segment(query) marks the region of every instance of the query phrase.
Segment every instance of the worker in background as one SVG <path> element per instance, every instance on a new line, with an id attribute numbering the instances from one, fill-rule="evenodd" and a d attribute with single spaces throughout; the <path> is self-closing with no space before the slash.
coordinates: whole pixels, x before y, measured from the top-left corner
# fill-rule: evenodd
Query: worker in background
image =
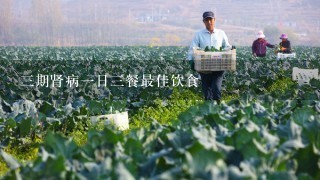
<path id="1" fill-rule="evenodd" d="M 254 57 L 265 57 L 266 55 L 267 48 L 266 47 L 272 48 L 276 47 L 275 46 L 271 44 L 266 40 L 264 39 L 265 37 L 264 33 L 262 32 L 264 31 L 259 31 L 256 35 L 257 39 L 253 42 L 252 47 L 252 53 Z"/>
<path id="2" fill-rule="evenodd" d="M 279 44 L 279 52 L 284 53 L 291 53 L 292 49 L 291 48 L 291 44 L 289 40 L 288 41 L 288 36 L 286 34 L 282 34 L 280 37 L 281 41 L 282 40 Z"/>

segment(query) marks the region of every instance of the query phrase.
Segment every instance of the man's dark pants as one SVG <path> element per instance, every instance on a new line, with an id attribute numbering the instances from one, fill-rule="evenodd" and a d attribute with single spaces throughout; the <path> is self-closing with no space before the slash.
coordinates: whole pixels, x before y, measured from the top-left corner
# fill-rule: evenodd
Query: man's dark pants
<path id="1" fill-rule="evenodd" d="M 218 100 L 218 102 L 221 98 L 221 89 L 223 77 L 225 71 L 212 71 L 214 72 L 204 73 L 200 73 L 202 84 L 202 90 L 206 101 L 207 100 Z"/>

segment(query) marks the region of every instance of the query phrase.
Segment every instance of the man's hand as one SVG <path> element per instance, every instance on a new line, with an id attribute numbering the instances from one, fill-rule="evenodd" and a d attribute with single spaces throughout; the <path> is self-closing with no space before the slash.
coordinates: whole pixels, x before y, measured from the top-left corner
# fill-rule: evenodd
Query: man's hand
<path id="1" fill-rule="evenodd" d="M 194 65 L 195 66 L 194 60 L 189 60 L 189 62 L 191 70 L 195 71 Z"/>
<path id="2" fill-rule="evenodd" d="M 256 57 L 257 56 L 256 53 L 253 53 L 253 56 Z"/>
<path id="3" fill-rule="evenodd" d="M 285 51 L 286 49 L 287 48 L 281 47 L 281 51 Z"/>

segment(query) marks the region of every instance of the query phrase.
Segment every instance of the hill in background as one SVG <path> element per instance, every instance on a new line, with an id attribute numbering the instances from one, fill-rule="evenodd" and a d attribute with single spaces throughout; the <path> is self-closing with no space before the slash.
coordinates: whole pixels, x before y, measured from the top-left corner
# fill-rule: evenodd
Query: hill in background
<path id="1" fill-rule="evenodd" d="M 16 0 L 0 0 L 2 5 L 0 9 L 0 45 L 48 45 L 52 46 L 121 45 L 180 45 L 185 46 L 189 45 L 194 33 L 199 29 L 204 27 L 202 21 L 202 11 L 211 10 L 215 12 L 217 18 L 216 27 L 224 30 L 227 34 L 231 43 L 239 46 L 250 45 L 255 38 L 255 33 L 260 29 L 264 30 L 270 43 L 279 43 L 278 38 L 282 32 L 288 33 L 294 45 L 320 46 L 320 27 L 319 12 L 320 2 L 315 0 L 294 0 L 284 1 L 268 0 L 264 1 L 244 0 L 240 1 L 236 0 L 214 1 L 195 0 L 187 1 L 178 0 L 174 1 L 161 0 L 140 0 L 130 1 L 120 0 L 113 2 L 102 0 L 26 0 L 22 1 Z"/>

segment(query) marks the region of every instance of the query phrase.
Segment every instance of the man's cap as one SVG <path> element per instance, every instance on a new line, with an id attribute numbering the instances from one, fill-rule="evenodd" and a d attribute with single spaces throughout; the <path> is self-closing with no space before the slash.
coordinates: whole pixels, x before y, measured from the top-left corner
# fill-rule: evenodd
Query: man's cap
<path id="1" fill-rule="evenodd" d="M 203 20 L 205 20 L 207 18 L 214 18 L 214 13 L 211 11 L 207 11 L 203 13 Z"/>

